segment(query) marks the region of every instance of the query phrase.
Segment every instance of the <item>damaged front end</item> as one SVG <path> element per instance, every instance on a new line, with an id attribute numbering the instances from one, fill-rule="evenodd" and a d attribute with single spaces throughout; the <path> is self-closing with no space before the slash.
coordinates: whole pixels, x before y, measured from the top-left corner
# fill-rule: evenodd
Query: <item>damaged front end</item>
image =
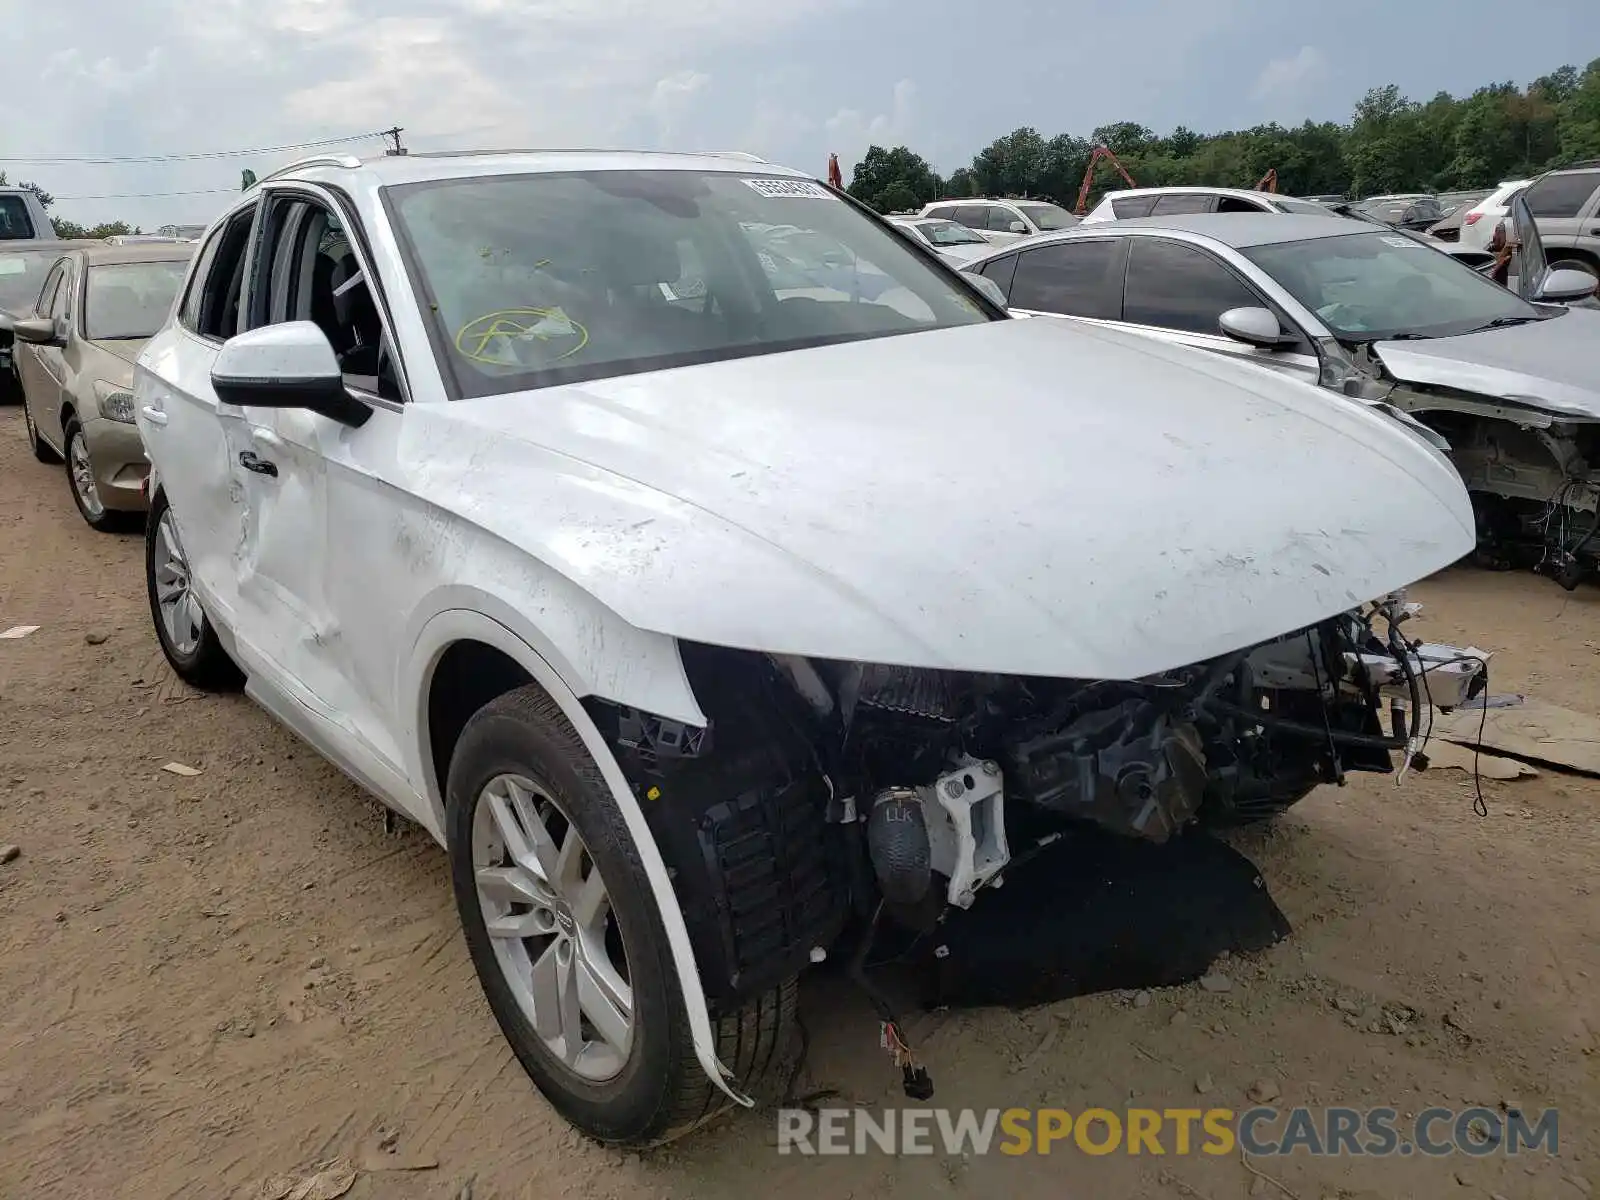
<path id="1" fill-rule="evenodd" d="M 674 880 L 712 1007 L 727 1007 L 826 956 L 850 915 L 886 914 L 913 928 L 931 928 L 949 908 L 968 909 L 1019 860 L 1087 826 L 1161 844 L 1194 824 L 1226 825 L 1266 818 L 1287 809 L 1319 784 L 1341 782 L 1348 771 L 1388 772 L 1417 749 L 1408 727 L 1426 705 L 1452 709 L 1484 686 L 1482 659 L 1470 651 L 1406 641 L 1399 629 L 1413 608 L 1397 595 L 1244 650 L 1137 680 L 1079 680 L 984 674 L 821 660 L 681 644 L 684 668 L 708 722 L 696 728 L 597 700 L 588 705 L 640 800 Z"/>
<path id="2" fill-rule="evenodd" d="M 1415 432 L 1427 431 L 1454 466 L 1471 497 L 1477 532 L 1476 562 L 1495 569 L 1530 569 L 1550 576 L 1569 591 L 1600 573 L 1600 418 L 1577 405 L 1569 409 L 1545 407 L 1529 399 L 1512 400 L 1464 389 L 1459 384 L 1474 377 L 1472 370 L 1440 370 L 1406 343 L 1390 343 L 1381 354 L 1368 344 L 1349 350 L 1330 338 L 1323 346 L 1323 384 L 1408 422 Z"/>
<path id="3" fill-rule="evenodd" d="M 1600 421 L 1572 419 L 1470 397 L 1435 399 L 1427 419 L 1452 442 L 1452 457 L 1471 495 L 1478 526 L 1478 559 L 1486 565 L 1500 568 L 1525 567 L 1549 575 L 1569 591 L 1600 572 L 1600 453 Z"/>

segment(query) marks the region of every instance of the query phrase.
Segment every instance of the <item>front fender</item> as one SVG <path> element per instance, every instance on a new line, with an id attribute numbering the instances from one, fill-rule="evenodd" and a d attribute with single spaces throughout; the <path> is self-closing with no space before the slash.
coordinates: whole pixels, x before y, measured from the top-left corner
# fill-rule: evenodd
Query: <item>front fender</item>
<path id="1" fill-rule="evenodd" d="M 425 768 L 416 776 L 424 785 L 442 831 L 443 805 L 425 736 L 428 687 L 434 670 L 449 646 L 464 639 L 484 643 L 512 658 L 556 701 L 598 767 L 624 820 L 641 862 L 666 933 L 685 1007 L 697 1060 L 711 1081 L 739 1105 L 752 1108 L 754 1101 L 737 1089 L 734 1073 L 719 1060 L 706 999 L 688 929 L 664 861 L 641 808 L 610 749 L 576 693 L 553 662 L 545 658 L 525 637 L 551 647 L 550 641 L 491 597 L 478 597 L 512 619 L 511 627 L 480 611 L 458 607 L 436 612 L 419 627 L 405 670 L 402 695 L 416 697 L 410 718 L 416 735 L 409 739 L 411 751 Z M 675 645 L 666 638 L 672 662 L 649 661 L 650 676 L 665 684 L 674 674 L 684 690 L 677 706 L 689 705 L 702 724 L 704 719 L 688 688 Z"/>

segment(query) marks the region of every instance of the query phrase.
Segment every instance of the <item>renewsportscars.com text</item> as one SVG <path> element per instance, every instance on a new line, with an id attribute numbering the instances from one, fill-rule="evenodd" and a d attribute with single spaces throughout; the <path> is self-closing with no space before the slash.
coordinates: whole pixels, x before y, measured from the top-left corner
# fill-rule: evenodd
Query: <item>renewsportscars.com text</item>
<path id="1" fill-rule="evenodd" d="M 1411 1117 L 1391 1108 L 1278 1108 L 1261 1106 L 1239 1112 L 1224 1108 L 1028 1109 L 984 1110 L 939 1108 L 778 1110 L 779 1154 L 838 1155 L 877 1153 L 904 1155 L 1023 1155 L 1052 1153 L 1227 1156 L 1239 1150 L 1259 1158 L 1303 1153 L 1314 1156 L 1426 1156 L 1558 1153 L 1558 1110 L 1548 1109 L 1531 1116 L 1518 1110 L 1428 1108 Z"/>

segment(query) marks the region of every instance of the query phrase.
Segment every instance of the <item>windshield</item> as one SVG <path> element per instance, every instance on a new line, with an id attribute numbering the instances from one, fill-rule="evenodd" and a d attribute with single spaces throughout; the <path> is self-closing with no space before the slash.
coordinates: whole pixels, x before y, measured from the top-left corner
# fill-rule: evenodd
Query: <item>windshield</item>
<path id="1" fill-rule="evenodd" d="M 141 339 L 153 336 L 166 320 L 187 267 L 186 259 L 94 265 L 89 266 L 83 319 L 85 337 L 90 340 Z"/>
<path id="2" fill-rule="evenodd" d="M 988 245 L 987 241 L 977 233 L 953 221 L 930 221 L 920 223 L 917 227 L 927 241 L 937 246 L 968 244 Z"/>
<path id="3" fill-rule="evenodd" d="M 1316 315 L 1338 336 L 1355 341 L 1372 341 L 1408 334 L 1430 337 L 1450 336 L 1480 329 L 1503 319 L 1538 319 L 1542 314 L 1510 292 L 1427 245 L 1399 234 L 1371 232 L 1243 248 L 1242 252 Z"/>
<path id="4" fill-rule="evenodd" d="M 1041 231 L 1049 231 L 1070 228 L 1080 223 L 1078 218 L 1055 204 L 1029 203 L 1020 203 L 1015 206 Z"/>
<path id="5" fill-rule="evenodd" d="M 479 396 L 737 357 L 984 322 L 991 319 L 961 287 L 925 261 L 894 231 L 877 224 L 823 186 L 807 180 L 708 172 L 650 170 L 527 174 L 422 183 L 389 188 L 387 195 L 446 370 L 463 396 Z"/>
<path id="6" fill-rule="evenodd" d="M 30 312 L 38 299 L 43 280 L 53 264 L 63 255 L 60 249 L 26 251 L 11 251 L 0 253 L 0 308 L 15 314 Z"/>

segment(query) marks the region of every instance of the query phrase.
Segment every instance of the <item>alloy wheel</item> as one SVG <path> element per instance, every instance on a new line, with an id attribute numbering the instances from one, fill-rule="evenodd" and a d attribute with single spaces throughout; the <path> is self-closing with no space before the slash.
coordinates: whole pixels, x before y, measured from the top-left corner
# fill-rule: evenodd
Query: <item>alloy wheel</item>
<path id="1" fill-rule="evenodd" d="M 172 650 L 180 656 L 188 656 L 194 653 L 199 645 L 203 623 L 203 613 L 192 590 L 188 564 L 178 536 L 170 508 L 165 508 L 161 513 L 156 532 L 155 579 L 156 591 L 163 627 Z"/>
<path id="2" fill-rule="evenodd" d="M 628 1060 L 635 1033 L 634 1001 L 625 954 L 605 882 L 579 832 L 543 786 L 523 775 L 503 774 L 491 779 L 480 793 L 473 816 L 472 861 L 478 901 L 497 962 L 523 1014 L 556 1062 L 583 1080 L 598 1084 L 617 1076 Z"/>
<path id="3" fill-rule="evenodd" d="M 105 514 L 105 507 L 99 496 L 92 463 L 81 429 L 74 429 L 68 447 L 68 460 L 73 488 L 86 515 L 92 520 L 96 520 Z"/>

